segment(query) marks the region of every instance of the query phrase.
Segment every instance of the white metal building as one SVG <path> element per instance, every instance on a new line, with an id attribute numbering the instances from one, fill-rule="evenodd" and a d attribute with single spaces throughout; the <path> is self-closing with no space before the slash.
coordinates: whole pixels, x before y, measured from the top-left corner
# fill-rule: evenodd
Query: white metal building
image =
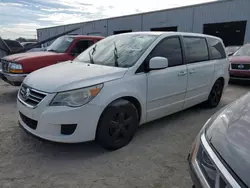
<path id="1" fill-rule="evenodd" d="M 250 0 L 218 0 L 220 1 L 196 5 L 170 9 L 124 16 L 79 23 L 75 24 L 66 25 L 47 28 L 42 28 L 37 30 L 38 41 L 41 41 L 71 29 L 82 27 L 71 34 L 97 35 L 106 36 L 121 33 L 135 31 L 148 31 L 152 30 L 165 31 L 175 31 L 190 32 L 210 34 L 220 37 L 224 40 L 225 45 L 240 45 L 247 42 L 250 42 Z"/>

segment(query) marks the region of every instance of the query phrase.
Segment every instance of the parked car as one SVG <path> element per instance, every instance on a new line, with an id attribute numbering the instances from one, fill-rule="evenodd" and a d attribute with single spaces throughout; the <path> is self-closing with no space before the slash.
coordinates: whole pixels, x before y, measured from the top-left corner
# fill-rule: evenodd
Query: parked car
<path id="1" fill-rule="evenodd" d="M 17 104 L 18 108 L 20 125 L 28 132 L 38 137 L 48 140 L 59 142 L 72 143 L 96 140 L 105 148 L 113 150 L 123 147 L 131 141 L 139 125 L 168 115 L 190 107 L 204 101 L 208 107 L 216 107 L 220 101 L 223 90 L 228 84 L 229 75 L 228 70 L 229 62 L 226 56 L 225 49 L 221 39 L 207 35 L 187 33 L 171 32 L 160 33 L 156 32 L 135 32 L 110 36 L 100 41 L 79 55 L 75 60 L 62 63 L 41 69 L 32 73 L 26 77 L 19 91 Z"/>
<path id="2" fill-rule="evenodd" d="M 40 46 L 33 48 L 32 48 L 26 52 L 32 52 L 45 51 L 48 49 L 45 47 L 44 46 L 42 43 Z M 25 47 L 36 44 L 36 42 L 22 42 L 21 44 Z"/>
<path id="3" fill-rule="evenodd" d="M 250 92 L 236 101 L 229 105 L 219 111 L 208 120 L 196 138 L 188 157 L 191 176 L 196 188 L 205 188 L 216 187 L 221 188 L 243 188 L 250 187 L 249 171 L 250 169 L 250 128 L 249 123 L 250 113 L 249 115 L 250 107 Z"/>
<path id="4" fill-rule="evenodd" d="M 25 47 L 36 44 L 36 42 L 21 42 L 21 44 L 24 48 Z"/>
<path id="5" fill-rule="evenodd" d="M 21 53 L 7 56 L 1 59 L 2 66 L 2 70 L 0 70 L 0 78 L 10 84 L 16 86 L 20 86 L 24 78 L 30 73 L 41 68 L 55 64 L 63 61 L 72 60 L 78 55 L 90 46 L 95 43 L 104 38 L 102 37 L 93 36 L 71 35 L 61 37 L 57 38 L 47 49 L 47 51 Z"/>
<path id="6" fill-rule="evenodd" d="M 228 56 L 232 56 L 241 46 L 227 46 L 226 48 L 226 52 Z"/>
<path id="7" fill-rule="evenodd" d="M 12 50 L 14 51 L 18 50 L 23 49 L 23 46 L 20 44 L 21 43 L 15 40 L 5 39 L 2 40 L 7 44 L 11 51 Z"/>
<path id="8" fill-rule="evenodd" d="M 230 57 L 230 71 L 229 69 L 230 75 L 230 79 L 233 80 L 250 80 L 250 44 L 246 44 L 240 48 L 234 55 Z"/>

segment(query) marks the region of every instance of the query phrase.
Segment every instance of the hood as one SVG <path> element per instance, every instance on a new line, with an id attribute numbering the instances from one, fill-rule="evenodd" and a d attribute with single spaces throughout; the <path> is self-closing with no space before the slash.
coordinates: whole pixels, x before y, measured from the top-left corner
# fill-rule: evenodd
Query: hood
<path id="1" fill-rule="evenodd" d="M 206 134 L 207 138 L 217 151 L 220 155 L 230 167 L 243 182 L 250 188 L 250 181 L 249 177 L 250 171 L 250 115 L 250 93 L 248 93 L 227 107 L 217 117 L 214 121 L 210 126 L 206 128 Z"/>
<path id="2" fill-rule="evenodd" d="M 61 53 L 47 52 L 28 52 L 24 53 L 20 53 L 11 55 L 4 57 L 4 59 L 11 61 L 17 62 L 30 59 L 40 57 L 44 57 L 59 56 L 60 54 Z"/>
<path id="3" fill-rule="evenodd" d="M 126 68 L 122 68 L 105 66 L 92 64 L 83 63 L 74 61 L 71 64 L 71 61 L 61 63 L 46 67 L 38 70 L 30 74 L 25 78 L 24 83 L 29 86 L 38 90 L 51 93 L 64 91 L 76 89 L 86 87 L 97 84 L 102 83 L 116 79 L 122 78 L 128 69 Z"/>
<path id="4" fill-rule="evenodd" d="M 231 63 L 239 63 L 250 64 L 250 56 L 231 56 L 229 59 Z"/>

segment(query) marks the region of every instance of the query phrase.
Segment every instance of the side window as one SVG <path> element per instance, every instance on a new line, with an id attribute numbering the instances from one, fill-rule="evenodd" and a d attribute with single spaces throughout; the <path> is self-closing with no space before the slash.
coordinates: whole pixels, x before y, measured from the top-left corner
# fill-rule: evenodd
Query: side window
<path id="1" fill-rule="evenodd" d="M 167 58 L 169 63 L 169 67 L 173 67 L 175 66 L 182 65 L 183 63 L 182 52 L 181 45 L 179 37 L 170 37 L 172 38 L 168 38 L 164 39 L 155 47 L 147 58 L 147 60 L 148 62 L 151 58 L 156 57 L 158 56 Z"/>
<path id="2" fill-rule="evenodd" d="M 77 54 L 79 54 L 86 50 L 86 49 L 92 45 L 93 45 L 94 42 L 91 40 L 81 40 L 77 42 L 76 42 L 75 46 L 72 48 L 71 52 Z"/>
<path id="3" fill-rule="evenodd" d="M 194 63 L 209 60 L 209 54 L 207 45 L 206 40 L 205 38 L 195 37 L 184 37 L 184 42 L 186 47 L 186 51 L 187 63 Z"/>
<path id="4" fill-rule="evenodd" d="M 210 59 L 212 60 L 226 58 L 226 55 L 225 50 L 222 44 L 219 40 L 212 38 L 207 38 L 208 44 L 210 48 L 211 52 L 211 57 Z"/>

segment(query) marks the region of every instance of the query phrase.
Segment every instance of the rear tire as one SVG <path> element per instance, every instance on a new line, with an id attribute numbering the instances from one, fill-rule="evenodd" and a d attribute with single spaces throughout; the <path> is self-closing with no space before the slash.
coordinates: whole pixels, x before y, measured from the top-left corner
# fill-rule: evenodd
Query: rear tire
<path id="1" fill-rule="evenodd" d="M 116 150 L 127 145 L 132 139 L 137 129 L 139 123 L 139 119 L 138 112 L 135 106 L 130 102 L 126 100 L 120 99 L 111 103 L 104 111 L 100 119 L 98 126 L 96 135 L 96 139 L 103 148 L 110 150 Z"/>
<path id="2" fill-rule="evenodd" d="M 223 82 L 221 80 L 217 80 L 213 86 L 211 91 L 210 92 L 208 99 L 205 103 L 205 105 L 209 108 L 213 108 L 217 107 L 221 99 L 222 94 L 223 90 Z"/>

